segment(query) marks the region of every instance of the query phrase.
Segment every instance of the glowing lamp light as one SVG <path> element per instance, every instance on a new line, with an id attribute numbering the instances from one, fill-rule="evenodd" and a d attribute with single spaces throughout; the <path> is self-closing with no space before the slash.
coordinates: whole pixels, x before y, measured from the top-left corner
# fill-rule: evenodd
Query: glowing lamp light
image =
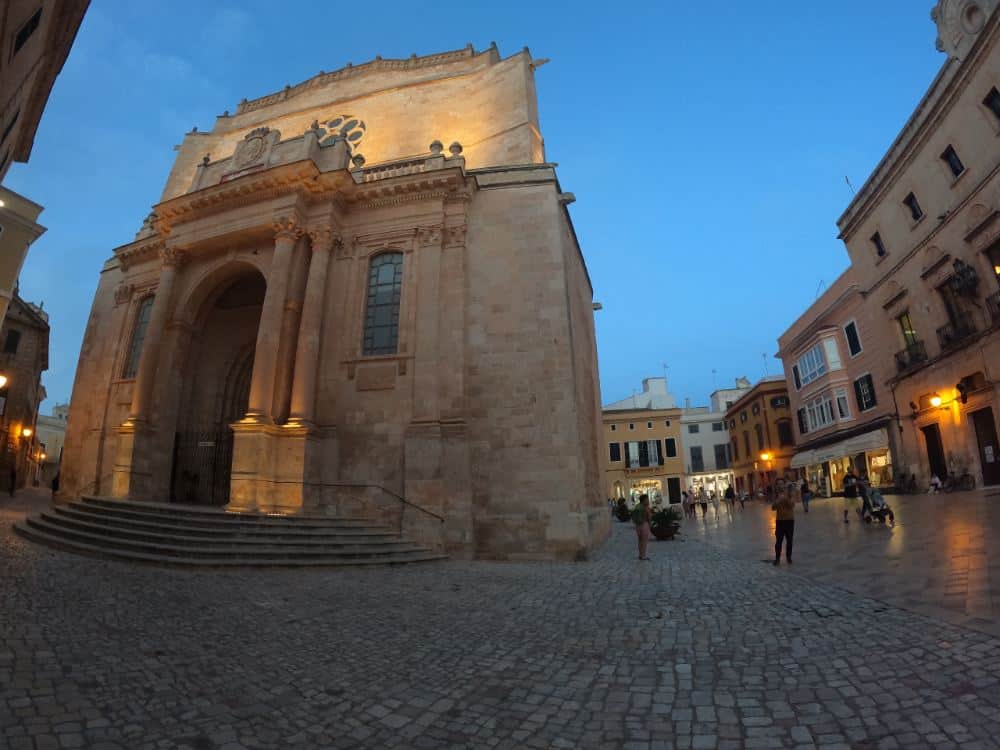
<path id="1" fill-rule="evenodd" d="M 0 374 L 0 388 L 2 388 L 6 386 L 7 382 L 7 376 Z"/>
<path id="2" fill-rule="evenodd" d="M 44 461 L 46 460 L 47 456 L 47 454 L 43 452 L 39 454 L 39 460 Z"/>
<path id="3" fill-rule="evenodd" d="M 1000 276 L 1000 264 L 996 264 L 994 267 L 994 271 L 996 275 Z"/>
<path id="4" fill-rule="evenodd" d="M 936 393 L 932 395 L 929 401 L 932 407 L 938 408 L 942 403 L 942 398 Z"/>
<path id="5" fill-rule="evenodd" d="M 33 435 L 33 430 L 29 427 L 24 427 L 21 431 L 22 436 L 27 437 L 31 437 L 32 433 Z"/>
<path id="6" fill-rule="evenodd" d="M 762 452 L 760 455 L 760 459 L 763 461 L 769 461 L 771 458 L 771 454 L 767 452 Z"/>

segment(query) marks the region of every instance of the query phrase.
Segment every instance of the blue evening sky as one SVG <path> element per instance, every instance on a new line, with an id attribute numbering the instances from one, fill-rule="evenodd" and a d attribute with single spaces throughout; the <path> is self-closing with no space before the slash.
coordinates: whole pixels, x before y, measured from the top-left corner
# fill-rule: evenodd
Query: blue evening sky
<path id="1" fill-rule="evenodd" d="M 552 58 L 536 75 L 548 159 L 558 163 L 562 187 L 578 196 L 571 212 L 602 310 L 596 315 L 603 401 L 627 398 L 645 376 L 662 375 L 665 362 L 674 394 L 704 404 L 715 380 L 720 387 L 742 374 L 756 380 L 767 370 L 777 374 L 776 338 L 848 264 L 834 223 L 851 198 L 845 175 L 859 188 L 916 105 L 944 59 L 934 48 L 935 29 L 928 15 L 933 0 L 848 0 L 797 4 L 784 0 L 608 3 L 550 1 L 319 3 L 93 0 L 43 117 L 29 164 L 13 166 L 4 184 L 45 205 L 41 221 L 49 230 L 31 249 L 21 279 L 22 297 L 44 303 L 52 325 L 47 408 L 69 398 L 82 336 L 101 265 L 115 247 L 129 241 L 160 194 L 181 136 L 193 126 L 210 130 L 216 115 L 238 103 L 348 63 L 457 49 L 471 41 L 479 51 L 495 39 L 504 57 L 527 45 L 535 56 Z"/>

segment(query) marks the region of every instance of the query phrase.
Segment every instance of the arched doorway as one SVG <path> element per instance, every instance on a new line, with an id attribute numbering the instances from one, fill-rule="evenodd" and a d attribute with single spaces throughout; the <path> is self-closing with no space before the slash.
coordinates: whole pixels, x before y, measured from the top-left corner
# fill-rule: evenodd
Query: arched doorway
<path id="1" fill-rule="evenodd" d="M 233 443 L 231 424 L 245 416 L 248 403 L 255 345 L 266 287 L 265 279 L 257 271 L 247 271 L 221 284 L 205 303 L 194 325 L 195 330 L 183 372 L 182 396 L 178 413 L 171 478 L 171 498 L 173 502 L 222 506 L 229 501 Z"/>

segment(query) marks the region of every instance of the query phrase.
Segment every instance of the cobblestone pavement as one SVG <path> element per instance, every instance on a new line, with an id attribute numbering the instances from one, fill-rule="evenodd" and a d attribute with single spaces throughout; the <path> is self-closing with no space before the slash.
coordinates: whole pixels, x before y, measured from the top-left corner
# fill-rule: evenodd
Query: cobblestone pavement
<path id="1" fill-rule="evenodd" d="M 1000 640 L 870 599 L 697 542 L 652 543 L 652 562 L 635 561 L 634 532 L 617 523 L 612 540 L 590 562 L 558 564 L 445 563 L 413 567 L 342 571 L 188 571 L 142 567 L 70 555 L 30 544 L 10 533 L 10 506 L 0 514 L 0 746 L 7 748 L 171 748 L 237 750 L 241 748 L 680 748 L 879 747 L 975 748 L 1000 747 Z"/>
<path id="2" fill-rule="evenodd" d="M 850 524 L 843 524 L 844 501 L 840 498 L 813 500 L 808 515 L 797 509 L 795 536 L 795 573 L 958 624 L 1000 636 L 1000 488 L 964 493 L 886 497 L 896 515 L 896 526 L 864 525 L 852 514 Z M 750 561 L 773 557 L 774 521 L 769 504 L 757 501 L 731 514 L 723 507 L 717 519 L 711 506 L 707 516 L 684 522 L 686 538 L 707 542 Z"/>

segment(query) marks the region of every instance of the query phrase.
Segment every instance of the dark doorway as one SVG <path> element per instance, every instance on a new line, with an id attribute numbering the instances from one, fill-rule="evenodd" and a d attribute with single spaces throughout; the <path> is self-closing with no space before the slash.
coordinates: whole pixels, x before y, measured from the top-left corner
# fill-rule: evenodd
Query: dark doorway
<path id="1" fill-rule="evenodd" d="M 947 465 L 941 436 L 938 424 L 934 423 L 921 428 L 921 431 L 924 435 L 929 466 L 932 474 L 936 475 L 939 479 L 944 480 L 948 475 Z"/>
<path id="2" fill-rule="evenodd" d="M 680 478 L 676 477 L 667 477 L 667 486 L 669 502 L 672 504 L 681 502 L 681 489 Z"/>
<path id="3" fill-rule="evenodd" d="M 979 451 L 979 459 L 982 472 L 984 485 L 991 485 L 1000 484 L 1000 449 L 992 408 L 986 408 L 970 414 L 976 434 Z"/>

